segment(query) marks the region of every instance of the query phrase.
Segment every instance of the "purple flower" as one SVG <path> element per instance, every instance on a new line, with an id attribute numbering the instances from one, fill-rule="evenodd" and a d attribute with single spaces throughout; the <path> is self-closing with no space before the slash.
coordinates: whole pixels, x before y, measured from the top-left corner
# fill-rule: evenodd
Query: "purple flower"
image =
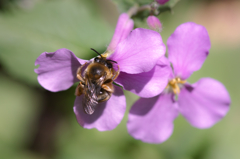
<path id="1" fill-rule="evenodd" d="M 161 143 L 168 139 L 172 133 L 173 129 L 173 122 L 180 112 L 192 126 L 203 129 L 204 128 L 209 128 L 225 116 L 229 109 L 230 101 L 229 95 L 225 87 L 220 82 L 210 78 L 203 78 L 194 84 L 190 84 L 185 81 L 193 72 L 200 69 L 209 52 L 210 46 L 210 40 L 207 31 L 204 27 L 193 23 L 189 22 L 180 25 L 170 37 L 167 42 L 169 54 L 169 61 L 172 63 L 174 72 L 172 70 L 170 64 L 166 58 L 161 60 L 168 64 L 169 71 L 171 75 L 169 77 L 169 82 L 164 92 L 157 96 L 152 98 L 140 98 L 132 107 L 129 114 L 129 120 L 127 126 L 129 133 L 135 138 L 150 143 Z M 176 101 L 175 95 L 179 95 Z"/>
<path id="2" fill-rule="evenodd" d="M 110 60 L 116 61 L 120 71 L 118 78 L 114 82 L 126 89 L 142 97 L 152 97 L 160 94 L 167 84 L 169 75 L 165 65 L 159 64 L 158 61 L 165 53 L 165 46 L 162 41 L 161 36 L 155 31 L 139 28 L 132 31 L 133 26 L 133 22 L 127 14 L 122 14 L 119 18 L 113 38 L 111 42 L 103 56 Z M 60 49 L 50 53 L 44 52 L 36 60 L 35 65 L 41 65 L 35 71 L 38 75 L 38 81 L 47 90 L 55 92 L 65 90 L 71 87 L 74 83 L 79 81 L 76 77 L 76 73 L 78 68 L 87 62 L 90 63 L 93 61 L 78 59 L 70 50 L 64 49 Z M 76 115 L 78 123 L 83 127 L 88 129 L 95 128 L 100 131 L 111 130 L 115 128 L 119 124 L 123 117 L 126 109 L 126 102 L 125 97 L 121 88 L 114 85 L 114 92 L 108 101 L 99 103 L 95 111 L 92 115 L 89 115 L 84 112 L 82 103 L 83 95 L 77 96 L 74 105 L 74 112 Z M 162 71 L 160 74 L 155 72 L 160 72 Z"/>

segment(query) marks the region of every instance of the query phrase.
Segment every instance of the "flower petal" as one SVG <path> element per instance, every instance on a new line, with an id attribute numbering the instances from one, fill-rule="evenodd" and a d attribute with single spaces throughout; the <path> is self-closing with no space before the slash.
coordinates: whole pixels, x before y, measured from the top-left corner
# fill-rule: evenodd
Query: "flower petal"
<path id="1" fill-rule="evenodd" d="M 204 78 L 202 79 L 201 79 L 196 83 L 191 86 L 192 85 L 185 85 L 185 87 L 181 89 L 178 100 L 179 105 L 179 109 L 182 114 L 194 127 L 201 128 L 208 128 L 212 126 L 221 119 L 225 116 L 229 109 L 230 103 L 230 98 L 228 93 L 226 89 L 223 84 L 218 81 L 215 80 L 210 78 Z"/>
<path id="2" fill-rule="evenodd" d="M 112 39 L 107 49 L 109 53 L 110 52 L 113 52 L 116 48 L 119 43 L 127 37 L 133 28 L 134 24 L 133 20 L 131 19 L 130 18 L 128 14 L 126 13 L 124 13 L 120 15 L 118 20 L 116 28 Z"/>
<path id="3" fill-rule="evenodd" d="M 160 94 L 165 88 L 167 86 L 169 74 L 170 74 L 168 65 L 166 64 L 165 64 L 165 57 L 162 57 L 159 61 L 157 65 L 150 71 L 137 74 L 130 74 L 123 72 L 121 72 L 117 79 L 114 81 L 118 84 L 121 85 L 124 89 L 132 92 L 136 94 L 141 97 L 147 98 L 155 96 Z M 163 59 L 164 59 L 164 60 L 160 60 Z"/>
<path id="4" fill-rule="evenodd" d="M 75 83 L 73 82 L 77 82 L 78 80 L 76 77 L 76 72 L 78 68 L 79 67 L 87 61 L 79 59 L 69 50 L 68 50 L 64 48 L 58 50 L 54 52 L 49 53 L 45 52 L 40 55 L 35 61 L 35 65 L 40 65 L 39 68 L 35 69 L 35 71 L 38 75 L 38 80 L 41 85 L 46 89 L 50 91 L 55 92 L 68 89 L 69 88 Z"/>
<path id="5" fill-rule="evenodd" d="M 83 109 L 82 101 L 83 95 L 81 96 L 77 96 L 74 105 L 74 112 L 76 116 L 78 123 L 83 127 L 89 129 L 95 128 L 101 131 L 111 130 L 115 128 L 121 121 L 124 115 L 126 108 L 126 100 L 122 90 L 120 87 L 114 86 L 115 90 L 111 97 L 107 102 L 99 103 L 94 113 L 91 115 L 86 114 Z"/>
<path id="6" fill-rule="evenodd" d="M 186 79 L 195 71 L 199 70 L 201 67 L 207 56 L 209 52 L 210 46 L 210 41 L 209 36 L 207 30 L 203 26 L 190 22 L 181 25 L 177 27 L 177 28 L 174 32 L 169 38 L 167 42 L 169 57 L 170 62 L 172 62 L 174 69 L 175 76 L 181 77 L 182 79 Z"/>
<path id="7" fill-rule="evenodd" d="M 155 31 L 146 29 L 138 28 L 131 32 L 127 38 L 118 45 L 115 51 L 109 58 L 110 59 L 116 61 L 120 67 L 120 71 L 130 74 L 136 74 L 144 72 L 147 72 L 153 69 L 153 68 L 157 63 L 157 62 L 165 53 L 165 46 L 159 33 Z"/>
<path id="8" fill-rule="evenodd" d="M 155 143 L 159 143 L 163 142 L 168 139 L 171 135 L 173 131 L 173 123 L 174 119 L 178 116 L 177 105 L 177 104 L 173 99 L 173 95 L 171 94 L 160 94 L 162 95 L 151 98 L 140 98 L 132 107 L 129 114 L 129 119 L 127 125 L 128 131 L 134 138 L 144 141 L 142 142 Z"/>

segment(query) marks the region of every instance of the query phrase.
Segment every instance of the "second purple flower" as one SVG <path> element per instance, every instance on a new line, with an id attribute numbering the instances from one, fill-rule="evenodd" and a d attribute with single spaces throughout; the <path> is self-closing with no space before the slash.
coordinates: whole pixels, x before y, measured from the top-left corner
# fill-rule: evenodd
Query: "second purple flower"
<path id="1" fill-rule="evenodd" d="M 163 58 L 159 60 L 163 63 L 168 63 L 168 70 L 170 74 L 169 78 L 169 82 L 164 92 L 157 96 L 152 98 L 140 98 L 132 107 L 129 114 L 129 118 L 127 126 L 129 133 L 135 138 L 150 143 L 161 143 L 169 138 L 173 131 L 173 122 L 180 112 L 192 126 L 199 128 L 208 128 L 212 126 L 224 117 L 229 110 L 230 102 L 230 97 L 224 85 L 218 81 L 210 78 L 203 78 L 194 84 L 187 83 L 186 79 L 195 71 L 199 70 L 209 53 L 210 45 L 210 40 L 207 31 L 204 27 L 193 23 L 189 22 L 180 25 L 170 37 L 167 42 L 169 58 Z M 171 61 L 173 68 L 173 70 L 170 64 Z M 177 94 L 177 99 L 175 98 Z"/>

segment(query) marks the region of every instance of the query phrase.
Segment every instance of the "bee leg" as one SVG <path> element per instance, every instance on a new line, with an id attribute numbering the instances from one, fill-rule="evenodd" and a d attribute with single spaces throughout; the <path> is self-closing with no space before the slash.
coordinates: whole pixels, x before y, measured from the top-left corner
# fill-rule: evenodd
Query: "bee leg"
<path id="1" fill-rule="evenodd" d="M 114 88 L 112 82 L 112 80 L 110 80 L 106 83 L 102 84 L 100 94 L 99 92 L 98 98 L 98 102 L 102 102 L 106 101 L 110 98 L 112 93 L 114 92 Z"/>
<path id="2" fill-rule="evenodd" d="M 86 61 L 86 63 L 80 66 L 77 71 L 77 77 L 80 81 L 84 83 L 85 80 L 84 79 L 82 76 L 82 69 L 87 63 Z"/>
<path id="3" fill-rule="evenodd" d="M 76 88 L 75 93 L 76 96 L 81 96 L 79 95 L 83 94 L 84 86 L 81 81 Z"/>
<path id="4" fill-rule="evenodd" d="M 104 90 L 101 92 L 103 94 L 99 94 L 98 97 L 98 102 L 102 102 L 106 101 L 110 98 L 112 93 L 108 92 Z"/>
<path id="5" fill-rule="evenodd" d="M 112 82 L 113 81 L 106 83 L 102 84 L 102 86 L 101 86 L 103 90 L 107 91 L 108 92 L 113 93 L 114 92 L 114 88 Z"/>
<path id="6" fill-rule="evenodd" d="M 118 70 L 114 75 L 112 78 L 112 80 L 115 80 L 119 75 L 120 71 L 119 64 L 118 66 Z"/>

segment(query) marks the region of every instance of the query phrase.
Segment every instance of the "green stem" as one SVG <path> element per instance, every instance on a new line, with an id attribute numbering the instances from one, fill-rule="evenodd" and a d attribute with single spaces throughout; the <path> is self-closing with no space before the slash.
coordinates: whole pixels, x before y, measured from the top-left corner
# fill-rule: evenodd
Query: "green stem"
<path id="1" fill-rule="evenodd" d="M 138 13 L 146 10 L 151 11 L 152 8 L 151 5 L 144 5 L 139 7 L 136 3 L 133 7 L 131 7 L 127 13 L 128 13 L 129 17 L 131 17 L 137 14 Z"/>
<path id="2" fill-rule="evenodd" d="M 172 10 L 170 6 L 160 6 L 158 3 L 154 2 L 153 3 L 145 5 L 140 6 L 137 4 L 136 4 L 132 7 L 131 7 L 127 13 L 128 13 L 129 17 L 132 17 L 138 15 L 138 13 L 145 11 L 149 11 L 150 13 L 148 14 L 153 15 L 158 15 L 164 12 L 169 11 L 171 12 Z"/>

